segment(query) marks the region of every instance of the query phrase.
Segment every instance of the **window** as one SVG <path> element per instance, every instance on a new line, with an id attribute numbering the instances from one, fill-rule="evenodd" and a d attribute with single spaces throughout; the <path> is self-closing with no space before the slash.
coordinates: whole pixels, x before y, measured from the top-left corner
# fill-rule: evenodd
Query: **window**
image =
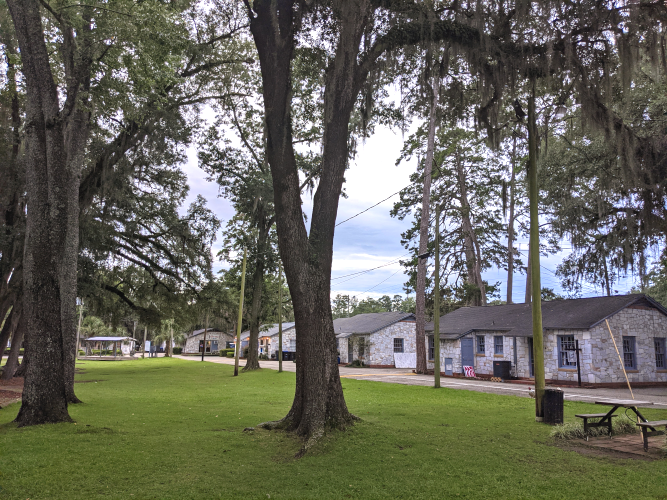
<path id="1" fill-rule="evenodd" d="M 404 339 L 402 338 L 395 338 L 393 339 L 394 349 L 394 353 L 403 353 L 404 351 Z"/>
<path id="2" fill-rule="evenodd" d="M 576 367 L 576 361 L 575 340 L 573 334 L 568 336 L 558 336 L 559 368 L 571 368 Z"/>
<path id="3" fill-rule="evenodd" d="M 503 336 L 494 336 L 494 354 L 497 355 L 502 355 L 503 353 Z"/>
<path id="4" fill-rule="evenodd" d="M 428 341 L 428 359 L 430 360 L 434 360 L 434 338 L 433 336 L 429 336 Z"/>
<path id="5" fill-rule="evenodd" d="M 485 336 L 481 335 L 476 336 L 477 342 L 477 353 L 480 354 L 485 354 Z"/>
<path id="6" fill-rule="evenodd" d="M 296 352 L 296 339 L 290 339 L 289 344 L 289 351 L 292 352 Z"/>
<path id="7" fill-rule="evenodd" d="M 655 338 L 654 341 L 656 361 L 656 368 L 663 369 L 667 368 L 665 357 L 666 351 L 666 338 Z"/>
<path id="8" fill-rule="evenodd" d="M 629 337 L 623 336 L 623 352 L 624 364 L 626 369 L 636 369 L 635 348 L 635 337 Z"/>

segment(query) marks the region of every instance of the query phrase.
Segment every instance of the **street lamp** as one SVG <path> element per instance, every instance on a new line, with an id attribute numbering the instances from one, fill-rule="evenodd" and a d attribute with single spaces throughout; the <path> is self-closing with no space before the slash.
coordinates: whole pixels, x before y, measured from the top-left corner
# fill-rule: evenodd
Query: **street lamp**
<path id="1" fill-rule="evenodd" d="M 567 113 L 567 108 L 564 101 L 560 101 L 557 105 L 555 109 L 555 118 L 559 120 L 563 118 L 564 118 Z"/>

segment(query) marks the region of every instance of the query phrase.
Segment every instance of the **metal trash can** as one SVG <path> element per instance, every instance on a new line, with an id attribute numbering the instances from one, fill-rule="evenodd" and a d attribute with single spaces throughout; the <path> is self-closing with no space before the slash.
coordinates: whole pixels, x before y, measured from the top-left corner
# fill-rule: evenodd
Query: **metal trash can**
<path id="1" fill-rule="evenodd" d="M 543 415 L 543 422 L 554 425 L 563 423 L 563 391 L 559 389 L 545 389 L 544 397 L 542 401 Z"/>

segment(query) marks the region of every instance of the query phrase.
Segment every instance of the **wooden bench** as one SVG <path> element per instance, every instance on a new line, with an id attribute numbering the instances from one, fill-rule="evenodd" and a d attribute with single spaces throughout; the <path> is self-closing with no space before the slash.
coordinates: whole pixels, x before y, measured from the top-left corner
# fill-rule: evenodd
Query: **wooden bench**
<path id="1" fill-rule="evenodd" d="M 667 430 L 667 420 L 662 420 L 660 421 L 655 421 L 639 422 L 635 425 L 639 426 L 641 433 L 643 437 L 644 447 L 644 451 L 648 453 L 648 437 L 655 435 L 663 435 Z M 665 426 L 665 431 L 658 431 L 654 428 L 664 426 Z"/>
<path id="2" fill-rule="evenodd" d="M 612 418 L 618 415 L 611 415 L 607 413 L 597 413 L 595 414 L 580 414 L 574 415 L 579 418 L 582 418 L 584 422 L 584 431 L 587 435 L 589 428 L 600 427 L 608 427 L 608 433 L 611 437 L 612 431 Z M 600 420 L 596 422 L 589 423 L 588 420 L 596 418 L 595 419 L 599 418 Z"/>

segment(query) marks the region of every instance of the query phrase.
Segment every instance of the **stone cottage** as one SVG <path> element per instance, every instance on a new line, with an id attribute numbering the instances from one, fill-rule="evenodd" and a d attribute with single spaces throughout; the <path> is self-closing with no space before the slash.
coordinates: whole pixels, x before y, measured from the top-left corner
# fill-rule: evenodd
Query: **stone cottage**
<path id="1" fill-rule="evenodd" d="M 260 325 L 258 348 L 260 354 L 266 354 L 272 359 L 278 359 L 277 357 L 279 338 L 279 332 L 278 323 L 273 324 Z M 294 322 L 282 322 L 283 338 L 283 353 L 296 353 L 296 331 Z M 249 338 L 249 331 L 247 330 L 241 333 L 241 342 L 244 349 L 248 346 Z M 283 359 L 291 357 L 286 354 Z"/>
<path id="2" fill-rule="evenodd" d="M 416 330 L 415 315 L 411 313 L 395 312 L 375 313 L 359 314 L 349 318 L 339 318 L 334 321 L 334 330 L 336 334 L 337 349 L 339 353 L 341 363 L 352 363 L 356 358 L 373 367 L 395 367 L 397 358 L 404 362 L 401 367 L 416 367 Z"/>
<path id="3" fill-rule="evenodd" d="M 620 296 L 598 297 L 542 302 L 545 366 L 545 379 L 555 382 L 574 382 L 578 380 L 577 354 L 575 348 L 578 343 L 581 381 L 588 384 L 625 384 L 621 359 L 631 383 L 667 383 L 666 339 L 667 335 L 667 309 L 649 297 L 639 293 Z M 493 373 L 493 362 L 499 360 L 511 361 L 513 377 L 533 378 L 532 331 L 531 304 L 504 305 L 461 308 L 440 318 L 441 370 L 447 375 L 461 374 L 464 366 L 473 366 L 477 375 L 490 377 Z M 428 366 L 433 369 L 433 323 L 426 323 Z"/>
<path id="4" fill-rule="evenodd" d="M 206 335 L 206 353 L 215 353 L 221 349 L 233 347 L 234 340 L 232 334 L 223 332 L 213 329 L 208 329 Z M 187 335 L 186 342 L 183 352 L 183 354 L 194 354 L 201 353 L 204 348 L 204 329 L 196 330 Z"/>

